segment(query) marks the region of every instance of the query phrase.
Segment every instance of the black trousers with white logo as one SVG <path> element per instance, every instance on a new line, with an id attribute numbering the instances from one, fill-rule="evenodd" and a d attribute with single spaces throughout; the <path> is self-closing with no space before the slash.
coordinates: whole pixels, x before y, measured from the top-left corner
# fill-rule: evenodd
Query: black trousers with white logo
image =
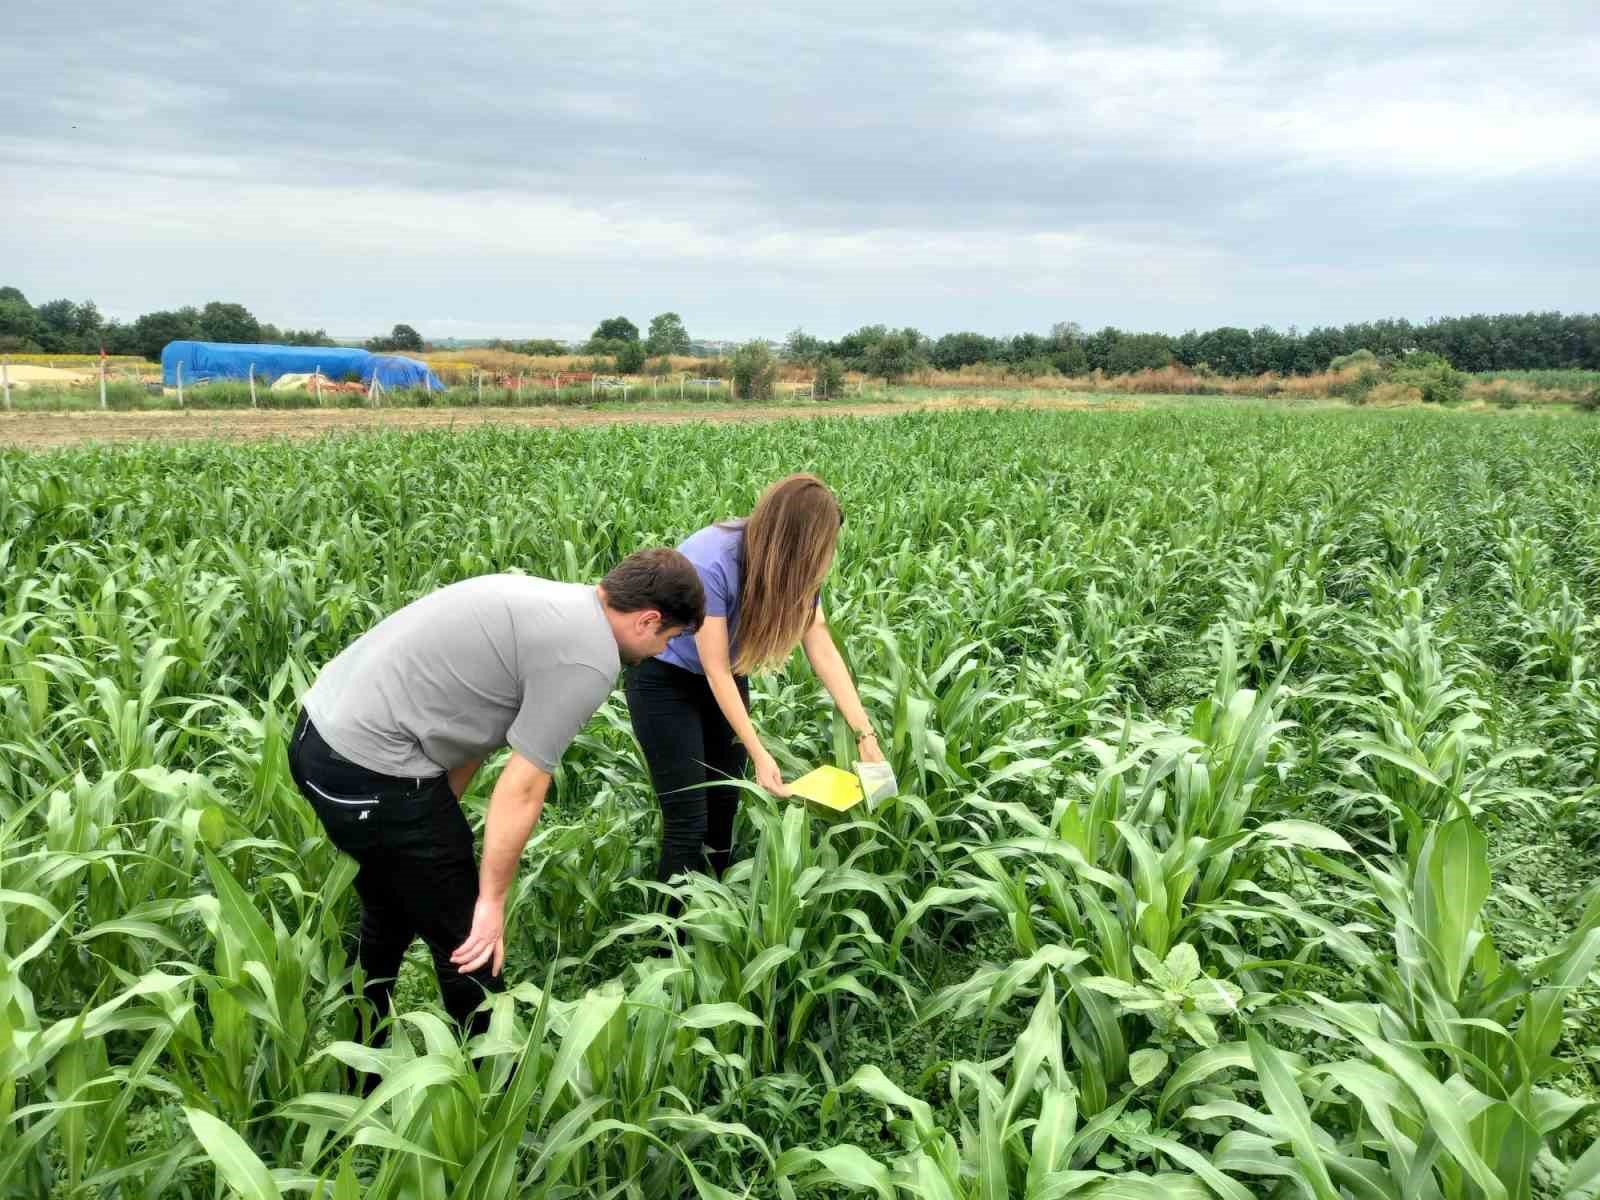
<path id="1" fill-rule="evenodd" d="M 487 993 L 500 991 L 504 985 L 488 964 L 469 974 L 460 973 L 449 957 L 468 936 L 478 895 L 478 873 L 471 830 L 445 775 L 402 779 L 375 773 L 345 758 L 325 742 L 306 714 L 301 713 L 287 753 L 293 779 L 316 812 L 333 844 L 359 864 L 354 886 L 361 901 L 358 959 L 365 975 L 364 994 L 381 1019 L 387 1016 L 399 967 L 410 944 L 420 935 L 432 954 L 444 1006 L 452 1017 L 474 1034 L 487 1029 L 487 1013 L 472 1014 Z"/>

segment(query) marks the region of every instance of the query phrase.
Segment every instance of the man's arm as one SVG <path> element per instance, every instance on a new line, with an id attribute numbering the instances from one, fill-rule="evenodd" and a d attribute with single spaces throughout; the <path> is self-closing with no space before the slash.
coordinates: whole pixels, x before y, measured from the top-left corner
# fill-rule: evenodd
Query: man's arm
<path id="1" fill-rule="evenodd" d="M 552 776 L 519 753 L 513 752 L 492 791 L 486 819 L 478 898 L 468 938 L 452 953 L 451 960 L 462 974 L 472 972 L 492 960 L 492 974 L 500 974 L 504 959 L 504 906 L 522 851 L 542 811 Z"/>

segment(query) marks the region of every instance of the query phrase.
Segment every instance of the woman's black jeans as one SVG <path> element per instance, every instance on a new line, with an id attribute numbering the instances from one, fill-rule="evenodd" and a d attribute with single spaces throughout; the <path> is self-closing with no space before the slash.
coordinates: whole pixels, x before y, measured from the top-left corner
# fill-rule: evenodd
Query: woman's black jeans
<path id="1" fill-rule="evenodd" d="M 422 779 L 396 778 L 374 773 L 342 756 L 323 740 L 305 713 L 301 714 L 287 752 L 293 780 L 316 812 L 335 847 L 354 858 L 359 868 L 353 885 L 361 901 L 358 960 L 365 974 L 364 996 L 375 1007 L 379 1021 L 388 1015 L 396 976 L 406 950 L 421 935 L 432 954 L 443 1003 L 452 1018 L 474 1034 L 487 1030 L 487 1013 L 472 1014 L 487 993 L 503 990 L 503 979 L 492 974 L 492 963 L 462 975 L 449 958 L 468 936 L 479 891 L 472 832 L 445 775 Z"/>
<path id="2" fill-rule="evenodd" d="M 657 878 L 663 882 L 687 871 L 698 870 L 720 875 L 729 864 L 739 788 L 716 784 L 715 780 L 742 778 L 748 761 L 747 752 L 722 713 L 705 676 L 652 658 L 630 670 L 624 687 L 633 728 L 643 750 L 662 813 L 662 843 Z M 748 682 L 744 677 L 734 677 L 743 701 L 748 707 Z"/>

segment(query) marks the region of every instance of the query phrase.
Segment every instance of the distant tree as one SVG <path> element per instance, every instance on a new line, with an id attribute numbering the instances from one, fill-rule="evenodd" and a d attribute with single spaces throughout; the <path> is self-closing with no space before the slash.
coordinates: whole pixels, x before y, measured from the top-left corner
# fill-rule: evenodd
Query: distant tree
<path id="1" fill-rule="evenodd" d="M 133 355 L 138 353 L 138 349 L 133 340 L 133 326 L 125 325 L 113 318 L 104 323 L 98 336 L 98 345 L 103 345 L 109 355 Z"/>
<path id="2" fill-rule="evenodd" d="M 836 353 L 847 365 L 860 369 L 865 369 L 865 359 L 870 348 L 889 335 L 888 327 L 882 324 L 865 326 L 841 337 L 834 347 Z"/>
<path id="3" fill-rule="evenodd" d="M 778 371 L 778 361 L 765 341 L 757 339 L 744 344 L 735 351 L 731 358 L 733 379 L 738 398 L 742 400 L 765 400 L 771 398 Z"/>
<path id="4" fill-rule="evenodd" d="M 943 335 L 932 344 L 929 355 L 932 365 L 942 370 L 955 370 L 965 366 L 998 359 L 1000 355 L 996 340 L 975 332 L 958 332 Z"/>
<path id="5" fill-rule="evenodd" d="M 797 327 L 789 333 L 784 343 L 783 356 L 786 360 L 802 365 L 812 365 L 818 363 L 825 353 L 826 348 L 822 340 Z"/>
<path id="6" fill-rule="evenodd" d="M 835 358 L 824 356 L 817 361 L 813 378 L 813 387 L 814 397 L 820 399 L 832 399 L 844 395 L 845 387 L 845 371 L 843 365 Z"/>
<path id="7" fill-rule="evenodd" d="M 615 353 L 616 369 L 619 374 L 628 375 L 638 374 L 643 368 L 646 358 L 646 352 L 643 344 L 636 339 L 622 342 Z"/>
<path id="8" fill-rule="evenodd" d="M 1173 357 L 1172 339 L 1165 334 L 1123 334 L 1117 333 L 1108 346 L 1103 367 L 1109 374 L 1126 374 L 1148 369 L 1157 369 L 1167 366 Z"/>
<path id="9" fill-rule="evenodd" d="M 393 328 L 389 336 L 369 339 L 364 345 L 367 350 L 375 352 L 387 352 L 404 351 L 421 352 L 424 348 L 424 343 L 420 334 L 411 326 L 404 324 L 397 324 Z"/>
<path id="10" fill-rule="evenodd" d="M 261 341 L 261 326 L 257 319 L 242 304 L 213 301 L 207 303 L 201 311 L 199 320 L 201 337 L 206 341 L 224 343 L 255 343 Z"/>
<path id="11" fill-rule="evenodd" d="M 645 351 L 651 355 L 688 355 L 691 343 L 687 329 L 678 313 L 666 312 L 652 318 L 645 343 Z"/>
<path id="12" fill-rule="evenodd" d="M 1253 340 L 1250 331 L 1235 327 L 1222 327 L 1206 333 L 1200 340 L 1199 352 L 1202 360 L 1218 373 L 1231 376 L 1253 374 Z"/>
<path id="13" fill-rule="evenodd" d="M 1060 351 L 1083 342 L 1086 336 L 1080 324 L 1072 321 L 1054 323 L 1051 328 L 1050 340 L 1053 350 Z"/>
<path id="14" fill-rule="evenodd" d="M 862 369 L 868 374 L 882 378 L 887 383 L 895 382 L 925 364 L 924 358 L 914 330 L 907 330 L 896 333 L 887 334 L 870 345 L 863 356 Z"/>
<path id="15" fill-rule="evenodd" d="M 0 339 L 5 339 L 7 344 L 22 352 L 21 346 L 24 342 L 31 348 L 37 348 L 37 340 L 43 331 L 41 322 L 35 310 L 20 290 L 12 287 L 0 288 Z"/>
<path id="16" fill-rule="evenodd" d="M 81 339 L 98 339 L 105 323 L 96 303 L 91 300 L 85 300 L 75 305 L 73 318 L 75 331 Z"/>
<path id="17" fill-rule="evenodd" d="M 624 316 L 618 316 L 601 321 L 591 336 L 590 342 L 637 341 L 641 338 L 637 326 Z"/>
<path id="18" fill-rule="evenodd" d="M 532 356 L 560 356 L 568 353 L 568 349 L 565 344 L 554 339 L 530 339 L 515 344 L 514 349 L 521 353 Z"/>
<path id="19" fill-rule="evenodd" d="M 1444 356 L 1424 351 L 1406 356 L 1396 367 L 1392 374 L 1394 381 L 1403 385 L 1417 388 L 1425 403 L 1454 403 L 1463 399 L 1467 376 L 1454 368 Z"/>
<path id="20" fill-rule="evenodd" d="M 1062 374 L 1070 376 L 1080 376 L 1088 374 L 1090 369 L 1086 350 L 1082 344 L 1073 344 L 1063 349 L 1058 350 L 1049 356 L 1049 360 L 1055 369 Z"/>
<path id="21" fill-rule="evenodd" d="M 58 299 L 41 304 L 35 308 L 36 328 L 35 338 L 46 352 L 73 353 L 84 351 L 77 329 L 77 305 L 66 299 Z"/>
<path id="22" fill-rule="evenodd" d="M 130 338 L 135 352 L 152 361 L 158 361 L 165 346 L 174 340 L 201 340 L 200 312 L 191 305 L 175 310 L 160 310 L 142 315 L 132 324 Z"/>

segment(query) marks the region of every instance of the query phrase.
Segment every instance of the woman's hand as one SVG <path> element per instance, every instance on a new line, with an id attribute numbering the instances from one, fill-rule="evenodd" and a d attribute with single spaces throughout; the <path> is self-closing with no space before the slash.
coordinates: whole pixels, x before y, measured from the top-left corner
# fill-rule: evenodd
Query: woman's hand
<path id="1" fill-rule="evenodd" d="M 767 752 L 753 758 L 757 782 L 765 790 L 777 797 L 788 797 L 791 793 L 790 788 L 785 783 L 775 759 Z"/>
<path id="2" fill-rule="evenodd" d="M 875 734 L 869 730 L 858 738 L 857 745 L 858 756 L 863 762 L 878 763 L 886 761 Z"/>

